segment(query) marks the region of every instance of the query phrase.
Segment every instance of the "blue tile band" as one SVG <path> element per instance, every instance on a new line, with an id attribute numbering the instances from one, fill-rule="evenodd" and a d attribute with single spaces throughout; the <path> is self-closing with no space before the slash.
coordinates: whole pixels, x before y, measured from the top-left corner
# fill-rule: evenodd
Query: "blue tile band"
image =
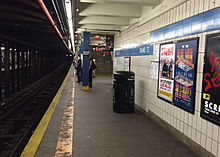
<path id="1" fill-rule="evenodd" d="M 208 11 L 186 19 L 180 21 L 175 23 L 150 32 L 150 38 L 152 42 L 162 41 L 164 40 L 171 39 L 179 37 L 187 36 L 188 35 L 192 35 L 204 32 L 211 31 L 215 30 L 220 29 L 220 7 L 213 9 Z"/>

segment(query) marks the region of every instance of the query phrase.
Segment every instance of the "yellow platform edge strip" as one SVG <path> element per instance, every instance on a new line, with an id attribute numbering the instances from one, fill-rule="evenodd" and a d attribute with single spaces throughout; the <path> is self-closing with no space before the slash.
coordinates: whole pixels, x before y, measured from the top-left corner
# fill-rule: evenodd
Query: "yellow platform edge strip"
<path id="1" fill-rule="evenodd" d="M 42 139 L 47 128 L 54 111 L 57 104 L 59 100 L 65 85 L 70 73 L 72 66 L 71 66 L 62 84 L 51 103 L 45 114 L 38 125 L 36 129 L 31 137 L 29 141 L 25 147 L 20 157 L 34 157 L 35 154 L 39 146 Z"/>

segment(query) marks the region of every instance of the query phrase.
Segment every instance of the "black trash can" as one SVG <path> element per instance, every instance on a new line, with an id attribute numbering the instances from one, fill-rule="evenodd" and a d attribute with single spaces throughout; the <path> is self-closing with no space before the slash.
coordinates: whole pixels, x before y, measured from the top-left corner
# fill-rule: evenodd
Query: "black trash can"
<path id="1" fill-rule="evenodd" d="M 113 108 L 114 112 L 121 113 L 130 113 L 134 111 L 134 96 L 135 84 L 134 86 L 135 80 L 135 76 L 133 72 L 129 71 L 116 71 L 114 74 L 113 80 L 114 82 L 113 87 L 114 91 L 113 98 Z"/>

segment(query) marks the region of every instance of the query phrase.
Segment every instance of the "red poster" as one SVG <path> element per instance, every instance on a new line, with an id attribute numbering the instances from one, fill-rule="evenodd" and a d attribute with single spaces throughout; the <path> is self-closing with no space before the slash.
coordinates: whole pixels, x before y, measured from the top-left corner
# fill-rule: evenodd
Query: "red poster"
<path id="1" fill-rule="evenodd" d="M 160 50 L 160 60 L 159 71 L 158 88 L 158 96 L 170 102 L 172 102 L 173 96 L 173 87 L 174 69 L 175 51 L 175 44 L 163 44 L 165 45 L 161 45 Z"/>

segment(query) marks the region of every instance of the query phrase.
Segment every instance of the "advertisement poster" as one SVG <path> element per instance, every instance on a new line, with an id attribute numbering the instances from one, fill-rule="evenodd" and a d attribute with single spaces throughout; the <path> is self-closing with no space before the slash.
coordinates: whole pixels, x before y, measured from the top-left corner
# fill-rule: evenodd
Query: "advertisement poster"
<path id="1" fill-rule="evenodd" d="M 206 37 L 206 45 L 204 61 L 203 81 L 202 88 L 201 113 L 201 117 L 205 119 L 215 123 L 215 124 L 220 125 L 220 74 L 219 76 L 220 68 L 220 34 L 216 34 L 214 35 L 210 35 Z"/>
<path id="2" fill-rule="evenodd" d="M 156 79 L 158 79 L 158 63 L 159 65 L 158 61 L 151 61 L 151 78 Z"/>
<path id="3" fill-rule="evenodd" d="M 125 57 L 124 60 L 124 70 L 126 71 L 130 71 L 130 62 L 131 58 L 129 57 Z"/>
<path id="4" fill-rule="evenodd" d="M 159 67 L 159 71 L 158 88 L 158 97 L 162 98 L 170 102 L 172 102 L 173 96 L 173 87 L 174 69 L 175 51 L 175 44 L 162 44 L 160 48 L 160 56 L 159 60 L 160 62 Z"/>
<path id="5" fill-rule="evenodd" d="M 174 81 L 173 102 L 176 105 L 192 113 L 194 112 L 195 100 L 195 96 L 196 68 L 197 55 L 198 47 L 198 39 L 196 38 L 191 40 L 178 42 L 176 43 L 175 66 Z"/>

